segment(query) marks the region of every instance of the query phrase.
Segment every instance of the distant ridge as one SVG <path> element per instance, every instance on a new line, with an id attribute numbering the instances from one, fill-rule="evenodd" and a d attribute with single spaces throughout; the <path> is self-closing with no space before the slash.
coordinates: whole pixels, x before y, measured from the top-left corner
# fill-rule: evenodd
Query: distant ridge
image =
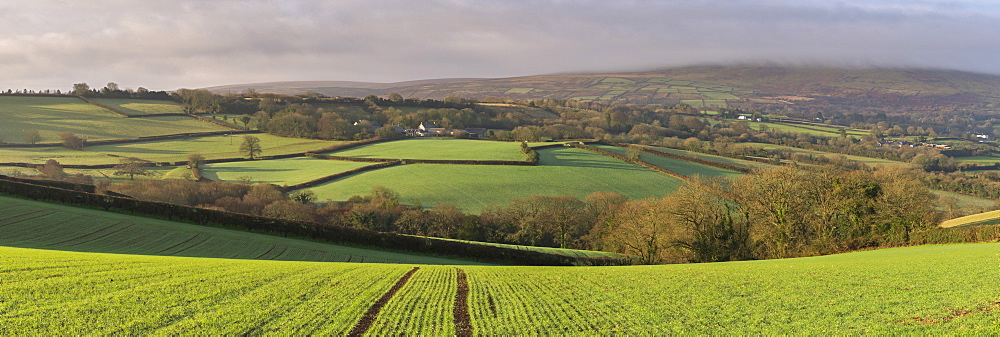
<path id="1" fill-rule="evenodd" d="M 455 78 L 387 83 L 324 81 L 277 82 L 223 86 L 207 88 L 215 92 L 242 92 L 249 88 L 262 92 L 289 94 L 302 94 L 310 91 L 330 96 L 363 97 L 369 95 L 386 96 L 394 92 L 408 98 L 443 99 L 449 96 L 478 99 L 497 98 L 524 99 L 570 99 L 587 102 L 647 105 L 651 104 L 670 105 L 681 103 L 704 109 L 729 108 L 757 109 L 767 106 L 793 106 L 805 109 L 823 111 L 839 110 L 844 111 L 873 108 L 897 110 L 937 112 L 974 109 L 981 114 L 1000 113 L 1000 82 L 1000 75 L 981 74 L 950 70 L 907 68 L 852 68 L 758 65 L 718 66 L 714 65 L 662 69 L 653 71 L 579 74 L 559 74 L 486 79 Z"/>
<path id="2" fill-rule="evenodd" d="M 347 96 L 337 92 L 344 91 L 368 90 L 381 92 L 382 90 L 403 87 L 473 81 L 484 80 L 480 78 L 446 78 L 444 79 L 432 79 L 385 83 L 353 81 L 285 81 L 252 83 L 216 86 L 204 88 L 215 93 L 223 94 L 228 93 L 241 93 L 253 89 L 259 92 L 265 92 L 287 94 L 303 94 L 310 91 L 324 94 L 330 96 Z"/>

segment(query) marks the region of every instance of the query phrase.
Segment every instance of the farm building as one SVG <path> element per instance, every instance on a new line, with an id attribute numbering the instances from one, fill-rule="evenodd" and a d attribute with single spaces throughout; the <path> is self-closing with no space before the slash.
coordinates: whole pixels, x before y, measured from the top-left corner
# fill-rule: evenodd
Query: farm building
<path id="1" fill-rule="evenodd" d="M 426 132 L 430 132 L 430 129 L 437 129 L 440 127 L 435 124 L 428 122 L 422 122 L 418 127 L 419 130 Z"/>

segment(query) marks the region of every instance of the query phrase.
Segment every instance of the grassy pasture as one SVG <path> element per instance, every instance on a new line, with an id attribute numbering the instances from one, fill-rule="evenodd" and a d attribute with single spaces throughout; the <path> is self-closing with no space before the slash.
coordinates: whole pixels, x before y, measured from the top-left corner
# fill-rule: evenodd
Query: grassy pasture
<path id="1" fill-rule="evenodd" d="M 1000 157 L 994 156 L 967 156 L 963 157 L 954 157 L 955 160 L 961 162 L 965 162 L 979 164 L 984 164 L 991 165 L 996 163 L 1000 163 Z"/>
<path id="2" fill-rule="evenodd" d="M 201 153 L 208 159 L 244 157 L 239 151 L 242 135 L 221 136 L 194 137 L 186 139 L 163 140 L 111 145 L 86 146 L 82 152 L 59 147 L 33 148 L 0 148 L 0 158 L 7 162 L 43 163 L 49 159 L 55 159 L 62 164 L 94 165 L 99 164 L 118 164 L 119 158 L 113 156 L 134 157 L 157 162 L 171 162 L 186 161 L 189 154 Z M 276 136 L 268 134 L 255 134 L 261 141 L 264 156 L 304 152 L 323 148 L 339 142 L 333 141 L 315 140 Z"/>
<path id="3" fill-rule="evenodd" d="M 742 173 L 680 160 L 656 156 L 651 154 L 641 153 L 640 155 L 643 160 L 649 163 L 686 176 L 692 176 L 699 175 L 710 178 L 717 177 L 732 177 L 742 175 Z M 593 145 L 596 147 L 627 156 L 627 150 L 621 147 L 604 145 Z"/>
<path id="4" fill-rule="evenodd" d="M 308 158 L 299 158 L 208 164 L 204 165 L 201 170 L 201 174 L 205 177 L 213 180 L 231 182 L 237 182 L 244 176 L 250 177 L 252 181 L 259 183 L 269 183 L 279 185 L 292 185 L 373 164 L 371 163 L 325 160 Z"/>
<path id="5" fill-rule="evenodd" d="M 368 158 L 417 159 L 479 160 L 507 160 L 522 161 L 526 160 L 526 156 L 520 152 L 520 142 L 501 142 L 459 139 L 443 137 L 426 137 L 424 138 L 411 138 L 388 142 L 382 142 L 353 148 L 329 154 L 338 156 Z"/>
<path id="6" fill-rule="evenodd" d="M 232 230 L 193 225 L 147 218 L 0 196 L 0 246 L 105 253 L 223 258 L 232 259 L 259 259 L 305 261 L 319 261 L 452 264 L 465 262 L 448 259 L 342 246 Z"/>
<path id="7" fill-rule="evenodd" d="M 489 205 L 503 206 L 514 200 L 534 195 L 557 196 L 570 195 L 582 198 L 591 193 L 601 191 L 618 192 L 632 199 L 641 199 L 651 197 L 661 197 L 674 191 L 682 182 L 678 179 L 618 160 L 584 150 L 569 148 L 540 149 L 540 166 L 498 166 L 464 165 L 411 164 L 386 168 L 348 177 L 311 188 L 321 200 L 346 200 L 353 195 L 367 195 L 374 186 L 383 185 L 401 194 L 403 204 L 412 204 L 418 201 L 425 206 L 447 203 L 454 204 L 464 211 L 477 213 Z"/>
<path id="8" fill-rule="evenodd" d="M 172 101 L 160 100 L 129 99 L 107 98 L 92 98 L 93 101 L 108 106 L 117 110 L 131 115 L 140 114 L 184 113 L 183 105 Z"/>
<path id="9" fill-rule="evenodd" d="M 996 271 L 998 243 L 898 248 L 798 259 L 679 265 L 620 267 L 514 267 L 460 266 L 467 276 L 469 319 L 475 334 L 665 335 L 670 334 L 724 335 L 845 334 L 906 335 L 948 334 L 991 335 L 1000 331 L 1000 306 Z M 51 334 L 237 334 L 272 333 L 344 335 L 360 318 L 365 310 L 411 268 L 405 265 L 236 260 L 106 254 L 0 247 L 0 271 L 6 275 L 0 289 L 0 333 L 16 335 Z M 385 305 L 369 331 L 374 334 L 412 332 L 424 335 L 453 335 L 452 309 L 456 293 L 456 268 L 452 266 L 423 266 Z"/>
<path id="10" fill-rule="evenodd" d="M 0 138 L 12 143 L 24 142 L 24 131 L 32 129 L 40 130 L 41 142 L 59 142 L 58 132 L 72 132 L 82 137 L 93 140 L 126 138 L 192 132 L 224 131 L 228 129 L 191 118 L 179 116 L 169 116 L 150 118 L 125 118 L 76 98 L 68 97 L 34 97 L 0 96 L 0 117 L 4 118 L 4 123 L 0 124 Z"/>

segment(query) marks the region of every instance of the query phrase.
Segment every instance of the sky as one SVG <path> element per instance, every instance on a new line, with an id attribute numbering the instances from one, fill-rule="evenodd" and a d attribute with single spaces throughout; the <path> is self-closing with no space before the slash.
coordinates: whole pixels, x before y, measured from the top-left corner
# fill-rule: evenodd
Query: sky
<path id="1" fill-rule="evenodd" d="M 578 0 L 523 1 L 511 0 L 345 0 L 331 1 L 281 0 L 89 0 L 83 1 L 35 0 L 0 2 L 0 89 L 67 89 L 82 81 L 99 88 L 112 81 L 124 88 L 145 87 L 154 91 L 244 83 L 312 80 L 390 82 L 436 78 L 504 77 L 573 72 L 634 71 L 702 64 L 766 64 L 944 68 L 1000 75 L 1000 1 L 926 0 L 865 1 L 759 0 L 598 1 Z"/>

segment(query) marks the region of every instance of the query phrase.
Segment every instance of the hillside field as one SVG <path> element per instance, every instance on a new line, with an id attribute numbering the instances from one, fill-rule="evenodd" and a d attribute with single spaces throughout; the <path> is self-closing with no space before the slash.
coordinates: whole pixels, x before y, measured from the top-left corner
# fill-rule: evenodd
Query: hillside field
<path id="1" fill-rule="evenodd" d="M 341 172 L 373 164 L 373 163 L 327 160 L 300 157 L 285 159 L 206 164 L 201 169 L 201 175 L 211 180 L 231 182 L 239 182 L 242 177 L 249 177 L 251 181 L 258 183 L 269 183 L 277 185 L 293 185 Z"/>
<path id="2" fill-rule="evenodd" d="M 370 322 L 369 334 L 455 335 L 458 323 L 467 323 L 474 334 L 493 335 L 532 334 L 683 334 L 716 335 L 852 334 L 905 335 L 951 334 L 988 335 L 1000 333 L 1000 291 L 997 287 L 1000 243 L 987 243 L 896 248 L 810 258 L 701 264 L 619 267 L 515 267 L 404 265 L 268 261 L 106 254 L 0 247 L 0 272 L 5 275 L 0 291 L 0 333 L 16 335 L 35 334 L 75 335 L 80 334 L 345 334 L 358 324 L 367 309 L 381 297 L 390 296 Z M 464 297 L 468 314 L 456 319 L 456 302 Z"/>
<path id="3" fill-rule="evenodd" d="M 736 159 L 732 158 L 714 155 L 691 151 L 668 148 L 653 146 L 649 147 L 654 150 L 703 159 L 718 162 L 720 163 L 734 165 L 751 168 L 768 168 L 776 166 L 771 164 L 747 160 Z"/>
<path id="4" fill-rule="evenodd" d="M 130 115 L 153 114 L 165 114 L 184 113 L 183 105 L 172 101 L 160 100 L 134 99 L 100 98 L 90 98 L 96 102 L 105 105 Z"/>
<path id="5" fill-rule="evenodd" d="M 520 151 L 520 143 L 516 142 L 483 141 L 477 140 L 458 139 L 442 137 L 423 137 L 376 143 L 327 154 L 346 157 L 404 159 L 475 160 L 500 160 L 523 161 L 527 159 Z"/>
<path id="6" fill-rule="evenodd" d="M 418 201 L 423 205 L 429 207 L 437 204 L 450 203 L 467 212 L 479 212 L 489 205 L 505 206 L 513 200 L 534 195 L 555 196 L 571 195 L 582 198 L 591 193 L 601 191 L 618 192 L 632 199 L 642 199 L 650 197 L 661 197 L 675 190 L 682 182 L 678 179 L 622 161 L 584 150 L 569 148 L 552 148 L 539 150 L 540 166 L 461 165 L 435 164 L 408 164 L 381 169 L 351 176 L 311 188 L 321 200 L 345 200 L 354 195 L 367 195 L 373 187 L 381 185 L 401 194 L 403 204 L 412 204 Z"/>
<path id="7" fill-rule="evenodd" d="M 656 166 L 687 176 L 692 176 L 699 175 L 710 178 L 719 177 L 732 177 L 742 175 L 742 173 L 681 160 L 668 158 L 645 153 L 641 153 L 640 157 L 645 161 Z M 627 155 L 628 150 L 617 146 L 601 145 L 594 145 L 596 147 L 623 155 Z"/>
<path id="8" fill-rule="evenodd" d="M 300 240 L 261 234 L 208 227 L 46 203 L 4 196 L 0 196 L 0 246 L 86 252 L 101 252 L 105 253 L 265 260 L 363 262 L 425 264 L 473 264 L 473 262 L 428 256 L 413 255 Z"/>
<path id="9" fill-rule="evenodd" d="M 36 129 L 40 131 L 41 142 L 59 142 L 58 132 L 72 132 L 81 137 L 93 140 L 131 138 L 147 136 L 197 132 L 224 131 L 228 129 L 188 117 L 178 116 L 171 116 L 140 118 L 127 118 L 123 117 L 74 97 L 34 97 L 0 96 L 0 114 L 4 119 L 4 123 L 0 124 L 0 138 L 9 143 L 23 143 L 25 130 Z"/>
<path id="10" fill-rule="evenodd" d="M 55 159 L 62 164 L 78 164 L 82 165 L 115 164 L 119 163 L 119 157 L 133 157 L 156 162 L 170 162 L 187 161 L 189 154 L 200 153 L 207 159 L 242 158 L 239 148 L 243 140 L 243 135 L 219 135 L 166 140 L 159 140 L 120 144 L 87 146 L 81 151 L 58 147 L 30 148 L 0 148 L 0 157 L 5 162 L 20 162 L 41 164 L 50 159 Z M 297 153 L 320 149 L 341 142 L 284 137 L 267 134 L 254 134 L 261 142 L 263 156 Z"/>

